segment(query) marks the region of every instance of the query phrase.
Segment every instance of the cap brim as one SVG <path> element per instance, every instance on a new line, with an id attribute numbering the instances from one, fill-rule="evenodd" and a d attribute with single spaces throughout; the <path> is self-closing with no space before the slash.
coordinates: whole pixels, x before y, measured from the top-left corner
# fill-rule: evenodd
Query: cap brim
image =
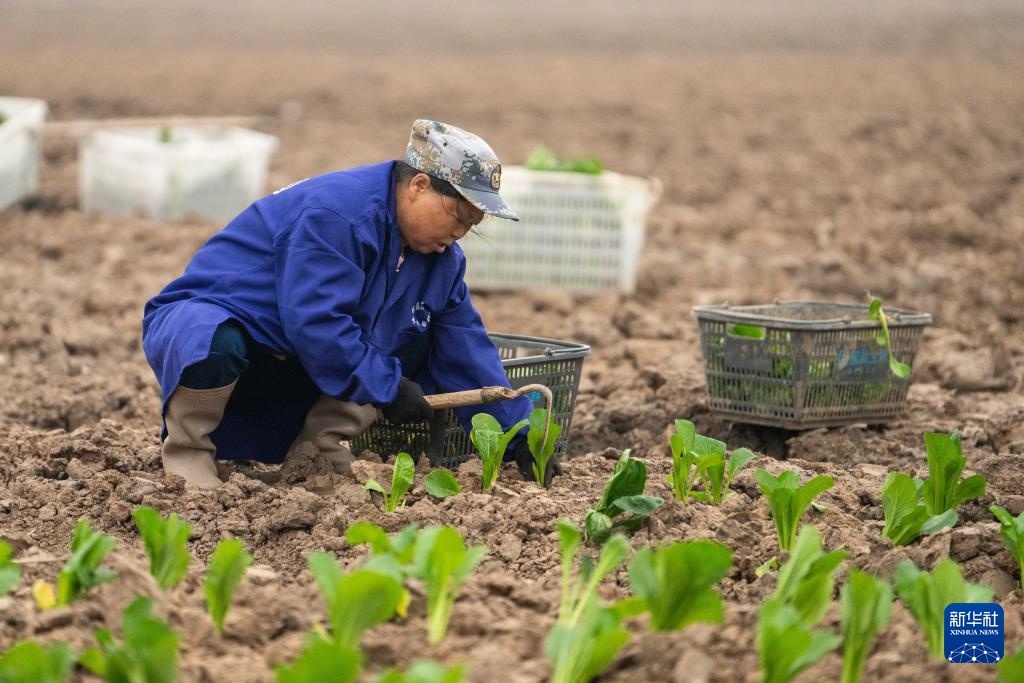
<path id="1" fill-rule="evenodd" d="M 511 210 L 497 192 L 492 192 L 466 188 L 453 183 L 452 186 L 468 201 L 479 209 L 487 214 L 515 221 L 519 221 L 519 217 Z"/>

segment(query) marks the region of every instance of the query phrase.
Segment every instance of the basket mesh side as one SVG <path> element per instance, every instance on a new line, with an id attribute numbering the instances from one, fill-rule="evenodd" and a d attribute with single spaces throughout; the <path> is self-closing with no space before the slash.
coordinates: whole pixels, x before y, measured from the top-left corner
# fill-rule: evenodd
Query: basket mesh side
<path id="1" fill-rule="evenodd" d="M 542 384 L 552 390 L 554 421 L 563 428 L 555 447 L 555 456 L 562 456 L 566 450 L 585 352 L 554 358 L 538 355 L 534 361 L 530 354 L 551 347 L 550 343 L 533 342 L 521 339 L 492 338 L 498 348 L 499 354 L 504 361 L 529 356 L 528 362 L 514 365 L 504 364 L 511 388 L 516 389 L 529 384 Z M 414 455 L 431 452 L 431 422 L 424 422 L 395 425 L 382 418 L 378 420 L 362 435 L 351 442 L 356 451 L 369 450 L 387 458 L 404 451 Z M 476 455 L 475 451 L 453 410 L 439 411 L 435 418 L 444 434 L 443 440 L 436 439 L 443 451 L 435 456 L 435 465 L 452 468 Z M 536 408 L 546 407 L 544 398 L 538 391 L 529 396 Z"/>
<path id="2" fill-rule="evenodd" d="M 816 316 L 836 318 L 837 308 L 848 315 L 851 306 L 832 307 L 821 303 L 762 307 L 781 318 L 768 327 L 753 326 L 744 334 L 729 323 L 718 320 L 698 319 L 711 410 L 738 420 L 791 428 L 838 425 L 859 421 L 883 421 L 900 415 L 904 408 L 910 379 L 900 379 L 891 374 L 887 351 L 874 339 L 878 328 L 850 328 L 838 325 L 828 329 L 786 328 L 784 320 L 814 320 Z M 890 326 L 891 345 L 897 359 L 912 366 L 923 327 L 919 325 Z M 866 318 L 867 306 L 860 306 L 860 319 Z"/>

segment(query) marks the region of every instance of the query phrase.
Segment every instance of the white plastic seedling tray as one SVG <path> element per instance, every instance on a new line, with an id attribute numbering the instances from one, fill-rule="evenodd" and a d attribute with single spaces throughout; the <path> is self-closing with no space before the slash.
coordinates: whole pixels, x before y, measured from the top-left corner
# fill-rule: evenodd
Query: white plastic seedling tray
<path id="1" fill-rule="evenodd" d="M 497 290 L 508 289 L 554 288 L 580 292 L 611 290 L 631 293 L 635 286 L 637 262 L 644 240 L 647 216 L 660 195 L 661 183 L 657 180 L 606 172 L 595 175 L 579 173 L 539 171 L 513 166 L 502 168 L 501 195 L 520 218 L 519 222 L 497 219 L 488 220 L 482 236 L 471 235 L 458 242 L 467 254 L 467 281 L 472 288 Z"/>
<path id="2" fill-rule="evenodd" d="M 47 105 L 43 100 L 26 98 L 0 97 L 0 113 L 4 119 L 0 126 L 0 209 L 4 209 L 36 191 L 39 184 L 39 159 L 40 155 L 39 132 L 47 114 Z"/>
<path id="3" fill-rule="evenodd" d="M 141 214 L 160 221 L 174 221 L 190 215 L 221 221 L 232 218 L 265 193 L 269 158 L 279 144 L 274 136 L 238 127 L 149 126 L 94 130 L 81 144 L 79 178 L 82 207 L 86 212 L 118 216 Z"/>

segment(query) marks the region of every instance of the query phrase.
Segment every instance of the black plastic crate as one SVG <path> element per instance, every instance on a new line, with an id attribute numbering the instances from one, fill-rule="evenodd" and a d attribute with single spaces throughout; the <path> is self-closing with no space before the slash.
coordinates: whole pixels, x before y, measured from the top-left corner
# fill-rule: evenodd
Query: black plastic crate
<path id="1" fill-rule="evenodd" d="M 552 391 L 554 420 L 563 428 L 556 445 L 555 456 L 561 456 L 566 450 L 584 359 L 590 355 L 590 347 L 584 344 L 540 338 L 493 333 L 488 335 L 498 349 L 511 387 L 515 389 L 531 384 L 543 384 Z M 350 442 L 355 453 L 369 450 L 387 458 L 403 451 L 413 455 L 426 454 L 434 466 L 454 467 L 475 455 L 475 451 L 453 410 L 436 410 L 433 420 L 396 425 L 381 417 L 364 433 Z M 535 407 L 546 408 L 546 401 L 539 391 L 528 394 Z"/>
<path id="2" fill-rule="evenodd" d="M 701 347 L 704 358 L 710 411 L 736 421 L 795 429 L 842 425 L 856 422 L 881 423 L 902 415 L 911 378 L 897 378 L 889 369 L 888 351 L 877 343 L 875 335 L 881 326 L 868 319 L 868 305 L 802 301 L 778 301 L 770 305 L 748 306 L 705 306 L 693 308 L 700 328 Z M 896 358 L 912 367 L 923 328 L 933 322 L 930 314 L 904 309 L 884 309 L 889 320 L 890 342 Z"/>

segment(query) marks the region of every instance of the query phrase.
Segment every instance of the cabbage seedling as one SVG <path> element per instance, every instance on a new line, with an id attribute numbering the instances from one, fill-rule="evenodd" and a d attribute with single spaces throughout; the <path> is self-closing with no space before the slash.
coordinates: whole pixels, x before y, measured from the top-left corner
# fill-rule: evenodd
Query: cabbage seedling
<path id="1" fill-rule="evenodd" d="M 627 559 L 630 549 L 628 540 L 621 534 L 613 535 L 602 548 L 596 564 L 588 558 L 581 565 L 577 576 L 573 576 L 574 563 L 582 544 L 582 536 L 579 530 L 570 520 L 559 520 L 557 527 L 561 549 L 562 587 L 558 619 L 545 640 L 545 652 L 554 664 L 550 683 L 581 683 L 591 680 L 607 667 L 630 637 L 630 632 L 622 626 L 620 610 L 600 605 L 597 593 L 598 586 L 605 577 L 614 571 Z"/>
<path id="2" fill-rule="evenodd" d="M 876 633 L 888 623 L 891 613 L 892 589 L 889 583 L 856 569 L 850 569 L 847 583 L 843 585 L 840 596 L 841 610 L 841 630 L 843 641 L 843 659 L 841 683 L 857 683 L 861 680 L 863 669 Z"/>
<path id="3" fill-rule="evenodd" d="M 6 595 L 17 586 L 21 579 L 21 567 L 11 559 L 13 554 L 13 548 L 7 543 L 0 540 L 0 596 Z"/>
<path id="4" fill-rule="evenodd" d="M 148 683 L 172 683 L 177 680 L 179 636 L 161 620 L 151 615 L 152 604 L 150 599 L 141 597 L 135 599 L 123 612 L 123 644 L 118 645 L 109 631 L 98 628 L 94 633 L 100 648 L 90 648 L 83 653 L 80 659 L 81 663 L 92 672 L 108 681 L 144 681 Z"/>
<path id="5" fill-rule="evenodd" d="M 691 498 L 720 505 L 728 493 L 733 477 L 756 457 L 748 448 L 739 448 L 726 460 L 726 443 L 698 434 L 692 421 L 680 419 L 675 421 L 675 433 L 668 438 L 673 459 L 673 470 L 667 480 L 672 486 L 675 497 L 685 504 Z M 699 476 L 703 491 L 694 491 Z"/>
<path id="6" fill-rule="evenodd" d="M 962 503 L 984 495 L 987 481 L 983 475 L 976 474 L 960 480 L 967 459 L 962 454 L 962 446 L 959 432 L 955 430 L 948 435 L 939 433 L 925 433 L 924 438 L 928 460 L 929 478 L 925 480 L 921 488 L 921 493 L 929 515 L 938 515 L 950 510 L 957 510 Z"/>
<path id="7" fill-rule="evenodd" d="M 994 505 L 989 508 L 992 513 L 1001 524 L 1000 536 L 1005 546 L 1016 561 L 1021 572 L 1022 587 L 1024 587 L 1024 512 L 1014 518 L 1004 507 Z"/>
<path id="8" fill-rule="evenodd" d="M 460 533 L 452 527 L 444 526 L 427 528 L 421 532 L 416 543 L 411 574 L 425 583 L 427 595 L 428 641 L 432 646 L 444 639 L 454 603 L 463 583 L 487 551 L 487 546 L 477 545 L 467 549 Z"/>
<path id="9" fill-rule="evenodd" d="M 225 617 L 232 601 L 235 591 L 253 558 L 245 549 L 241 539 L 226 539 L 219 542 L 211 557 L 209 568 L 204 581 L 203 588 L 208 610 L 218 635 L 222 635 Z"/>
<path id="10" fill-rule="evenodd" d="M 882 308 L 882 300 L 877 297 L 871 297 L 869 305 L 868 319 L 879 323 L 881 329 L 875 334 L 876 342 L 887 350 L 890 370 L 894 376 L 903 379 L 909 377 L 911 370 L 910 366 L 897 360 L 892 350 L 890 334 L 888 326 L 888 319 Z"/>
<path id="11" fill-rule="evenodd" d="M 957 516 L 956 510 L 949 510 L 939 515 L 929 515 L 925 504 L 919 501 L 922 482 L 900 472 L 891 472 L 887 476 L 882 489 L 883 512 L 885 521 L 883 529 L 883 537 L 890 539 L 895 546 L 907 545 L 922 535 L 935 533 L 956 524 Z"/>
<path id="12" fill-rule="evenodd" d="M 442 499 L 459 493 L 462 489 L 451 472 L 444 468 L 440 468 L 433 470 L 427 474 L 424 481 L 425 489 L 429 495 Z"/>
<path id="13" fill-rule="evenodd" d="M 405 452 L 400 452 L 396 457 L 393 469 L 391 485 L 387 491 L 380 483 L 373 479 L 368 480 L 364 485 L 365 489 L 378 492 L 382 495 L 384 500 L 385 512 L 390 513 L 394 512 L 398 506 L 402 505 L 406 494 L 413 484 L 415 476 L 415 465 L 410 455 Z"/>
<path id="14" fill-rule="evenodd" d="M 275 668 L 276 683 L 320 683 L 327 680 L 333 683 L 356 683 L 362 664 L 362 655 L 358 649 L 344 646 L 313 636 L 300 656 L 289 666 L 279 666 Z"/>
<path id="15" fill-rule="evenodd" d="M 551 412 L 545 409 L 534 409 L 529 416 L 529 430 L 527 434 L 528 447 L 533 457 L 533 464 L 532 469 L 535 481 L 547 486 L 549 482 L 549 464 L 553 456 L 557 440 L 561 433 L 562 427 L 553 421 Z"/>
<path id="16" fill-rule="evenodd" d="M 821 475 L 815 477 L 800 487 L 797 474 L 790 470 L 785 470 L 776 478 L 762 468 L 755 471 L 756 479 L 769 504 L 776 527 L 780 550 L 790 550 L 795 540 L 799 521 L 816 496 L 834 485 L 834 478 Z"/>
<path id="17" fill-rule="evenodd" d="M 72 555 L 57 577 L 57 586 L 56 605 L 61 606 L 69 604 L 92 588 L 116 577 L 116 572 L 108 568 L 103 568 L 99 566 L 108 553 L 116 544 L 116 539 L 101 532 L 92 530 L 88 519 L 83 518 L 77 523 L 73 533 L 71 544 Z"/>
<path id="18" fill-rule="evenodd" d="M 465 666 L 460 664 L 450 667 L 445 667 L 440 663 L 430 660 L 420 660 L 412 663 L 406 672 L 395 670 L 388 670 L 381 674 L 376 683 L 461 683 L 465 673 Z"/>
<path id="19" fill-rule="evenodd" d="M 762 671 L 762 683 L 790 683 L 801 672 L 821 659 L 825 654 L 838 647 L 840 640 L 835 634 L 820 630 L 814 630 L 806 626 L 798 610 L 792 605 L 777 597 L 773 597 L 763 603 L 759 611 L 756 633 L 756 640 Z"/>
<path id="20" fill-rule="evenodd" d="M 157 511 L 147 505 L 134 510 L 133 517 L 143 539 L 145 550 L 150 562 L 150 571 L 162 589 L 166 590 L 177 584 L 186 575 L 190 560 L 187 542 L 192 529 L 192 525 L 179 519 L 176 513 L 171 513 L 166 520 L 162 519 Z"/>
<path id="21" fill-rule="evenodd" d="M 69 678 L 75 663 L 75 655 L 67 644 L 59 643 L 47 648 L 31 641 L 23 641 L 13 646 L 0 656 L 0 681 L 7 683 L 62 683 Z"/>
<path id="22" fill-rule="evenodd" d="M 521 429 L 529 424 L 528 420 L 522 420 L 507 431 L 503 431 L 498 420 L 488 413 L 478 413 L 472 417 L 472 428 L 469 437 L 479 454 L 482 462 L 482 491 L 490 491 L 496 480 L 503 461 L 504 454 L 512 438 L 518 434 Z"/>
<path id="23" fill-rule="evenodd" d="M 645 548 L 637 552 L 629 567 L 629 580 L 634 593 L 644 600 L 652 631 L 665 631 L 678 630 L 693 622 L 721 623 L 723 616 L 721 597 L 711 587 L 727 575 L 732 565 L 732 555 L 728 548 L 712 540 L 679 541 L 671 545 L 653 549 Z"/>
<path id="24" fill-rule="evenodd" d="M 395 615 L 401 602 L 404 590 L 400 579 L 390 574 L 379 572 L 363 567 L 344 575 L 333 556 L 325 552 L 314 552 L 307 555 L 307 563 L 316 580 L 327 606 L 331 625 L 331 641 L 343 648 L 357 650 L 362 634 L 371 627 L 389 620 Z"/>
<path id="25" fill-rule="evenodd" d="M 929 651 L 937 659 L 945 660 L 943 646 L 945 607 L 952 603 L 971 603 L 990 602 L 993 590 L 985 586 L 966 582 L 957 563 L 948 558 L 938 563 L 931 573 L 920 570 L 911 560 L 904 560 L 896 569 L 893 575 L 893 582 L 896 594 L 904 602 L 927 637 Z"/>
<path id="26" fill-rule="evenodd" d="M 599 544 L 607 541 L 615 527 L 620 527 L 629 531 L 635 531 L 651 513 L 663 504 L 663 500 L 658 497 L 644 495 L 646 480 L 646 466 L 643 461 L 630 457 L 630 449 L 625 449 L 609 480 L 606 484 L 596 507 L 587 511 L 584 527 L 587 540 Z M 624 519 L 615 520 L 624 512 L 633 515 Z"/>
<path id="27" fill-rule="evenodd" d="M 818 624 L 827 612 L 833 593 L 835 572 L 848 553 L 843 549 L 824 553 L 820 533 L 812 525 L 803 525 L 788 559 L 781 567 L 773 596 L 796 609 L 801 625 L 809 628 Z"/>

